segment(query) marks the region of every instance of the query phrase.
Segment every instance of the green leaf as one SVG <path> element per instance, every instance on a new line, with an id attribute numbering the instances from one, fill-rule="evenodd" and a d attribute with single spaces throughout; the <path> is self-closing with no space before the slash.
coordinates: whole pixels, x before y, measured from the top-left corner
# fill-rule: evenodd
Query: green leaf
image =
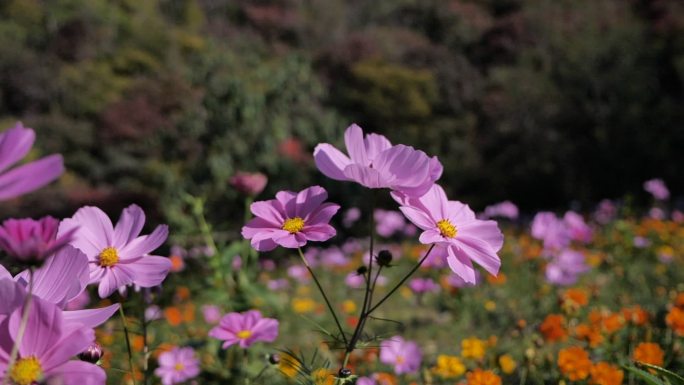
<path id="1" fill-rule="evenodd" d="M 631 372 L 641 379 L 646 383 L 650 385 L 667 385 L 665 382 L 645 371 L 637 368 L 633 366 L 623 366 L 626 370 Z"/>
<path id="2" fill-rule="evenodd" d="M 645 363 L 637 363 L 640 365 L 652 370 L 656 371 L 669 380 L 674 385 L 684 385 L 684 377 L 681 376 L 667 369 L 657 366 Z"/>

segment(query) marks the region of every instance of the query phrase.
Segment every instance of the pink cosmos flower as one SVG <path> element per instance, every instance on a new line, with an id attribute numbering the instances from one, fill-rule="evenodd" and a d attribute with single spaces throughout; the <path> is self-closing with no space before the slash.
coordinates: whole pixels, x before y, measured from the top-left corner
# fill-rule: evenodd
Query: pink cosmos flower
<path id="1" fill-rule="evenodd" d="M 333 237 L 336 233 L 335 229 L 328 223 L 334 214 L 339 210 L 340 206 L 332 203 L 323 203 L 328 195 L 325 189 L 319 186 L 312 186 L 297 193 L 286 191 L 278 192 L 273 200 L 255 202 L 250 206 L 251 211 L 256 217 L 247 223 L 242 229 L 243 237 L 251 240 L 252 247 L 259 251 L 270 251 L 279 246 L 290 248 L 296 248 L 304 246 L 309 241 L 325 241 Z"/>
<path id="2" fill-rule="evenodd" d="M 252 196 L 255 196 L 261 193 L 264 189 L 267 183 L 268 179 L 263 173 L 258 173 L 237 172 L 234 176 L 230 178 L 230 183 L 235 189 L 244 194 Z"/>
<path id="3" fill-rule="evenodd" d="M 211 324 L 216 324 L 220 321 L 221 317 L 221 311 L 219 307 L 215 305 L 202 305 L 202 311 L 203 317 L 206 323 Z"/>
<path id="4" fill-rule="evenodd" d="M 197 376 L 200 372 L 199 360 L 197 358 L 194 350 L 190 347 L 180 348 L 176 347 L 169 351 L 161 354 L 158 360 L 159 366 L 154 372 L 155 375 L 161 378 L 163 385 L 172 385 L 184 382 Z"/>
<path id="5" fill-rule="evenodd" d="M 399 336 L 395 336 L 382 342 L 380 350 L 380 361 L 385 364 L 394 366 L 395 374 L 416 373 L 420 367 L 422 356 L 422 351 L 415 342 L 405 340 Z"/>
<path id="6" fill-rule="evenodd" d="M 505 201 L 492 205 L 486 207 L 483 216 L 485 218 L 489 218 L 498 217 L 507 218 L 513 220 L 517 219 L 519 214 L 518 208 L 515 204 L 510 201 Z"/>
<path id="7" fill-rule="evenodd" d="M 72 309 L 67 306 L 84 293 L 89 281 L 89 266 L 87 257 L 79 250 L 67 244 L 54 255 L 48 258 L 42 266 L 34 271 L 33 276 L 32 294 L 65 310 L 62 315 L 65 321 L 89 328 L 93 328 L 107 321 L 119 308 L 119 304 L 114 304 L 106 307 L 94 309 Z M 14 277 L 0 264 L 0 279 L 7 278 L 12 279 L 26 290 L 29 285 L 30 277 L 29 270 L 24 270 Z"/>
<path id="8" fill-rule="evenodd" d="M 9 219 L 4 221 L 0 227 L 0 247 L 12 257 L 20 262 L 34 264 L 42 262 L 45 258 L 54 253 L 71 241 L 75 229 L 69 232 L 63 234 L 58 239 L 57 234 L 59 221 L 53 217 L 47 216 L 37 220 L 28 218 L 22 219 Z"/>
<path id="9" fill-rule="evenodd" d="M 580 275 L 588 271 L 590 267 L 586 264 L 584 255 L 580 252 L 569 249 L 566 249 L 552 259 L 552 261 L 547 265 L 545 274 L 548 282 L 553 284 L 566 286 L 576 283 Z"/>
<path id="10" fill-rule="evenodd" d="M 563 221 L 567 228 L 568 232 L 571 239 L 577 241 L 584 243 L 588 243 L 592 240 L 593 234 L 591 227 L 585 222 L 583 217 L 579 214 L 573 211 L 569 211 L 564 214 Z"/>
<path id="11" fill-rule="evenodd" d="M 376 232 L 381 236 L 386 238 L 390 237 L 399 231 L 403 230 L 406 224 L 404 217 L 399 211 L 376 209 L 373 214 L 376 225 Z"/>
<path id="12" fill-rule="evenodd" d="M 476 273 L 471 261 L 475 261 L 492 275 L 498 274 L 501 262 L 497 254 L 503 244 L 503 236 L 495 221 L 488 220 L 484 221 L 476 218 L 474 213 L 467 205 L 457 201 L 449 201 L 442 187 L 436 184 L 421 198 L 411 198 L 396 192 L 392 193 L 393 198 L 401 205 L 400 209 L 408 219 L 422 230 L 419 241 L 424 244 L 435 244 L 432 252 L 445 258 L 452 271 L 463 278 L 467 282 L 476 283 Z"/>
<path id="13" fill-rule="evenodd" d="M 440 286 L 433 280 L 429 278 L 414 278 L 409 281 L 408 287 L 416 294 L 421 294 L 429 292 L 435 293 L 440 291 Z"/>
<path id="14" fill-rule="evenodd" d="M 354 181 L 368 188 L 389 188 L 393 190 L 400 191 L 409 196 L 422 196 L 442 174 L 443 169 L 441 164 L 436 157 L 430 158 L 423 152 L 409 146 L 401 145 L 392 146 L 388 139 L 381 135 L 373 134 L 364 135 L 362 130 L 357 124 L 353 124 L 345 131 L 345 142 L 349 157 L 328 143 L 319 144 L 314 151 L 314 160 L 319 170 L 329 178 L 342 181 Z"/>
<path id="15" fill-rule="evenodd" d="M 359 377 L 356 382 L 356 385 L 376 385 L 376 381 L 372 378 L 363 376 L 364 377 Z"/>
<path id="16" fill-rule="evenodd" d="M 80 208 L 73 217 L 63 220 L 59 228 L 58 236 L 65 234 L 78 226 L 71 244 L 85 253 L 90 262 L 90 283 L 99 283 L 98 293 L 101 298 L 106 298 L 118 289 L 124 289 L 128 285 L 133 284 L 143 287 L 152 287 L 160 285 L 167 275 L 171 267 L 171 261 L 166 257 L 148 255 L 162 244 L 168 236 L 168 227 L 164 225 L 157 226 L 151 234 L 139 236 L 145 221 L 145 214 L 136 204 L 125 208 L 115 228 L 105 213 L 98 208 L 89 206 Z"/>
<path id="17" fill-rule="evenodd" d="M 15 385 L 29 385 L 42 382 L 70 385 L 104 385 L 106 378 L 104 370 L 96 365 L 81 361 L 71 360 L 71 358 L 84 351 L 94 342 L 94 330 L 65 322 L 60 309 L 53 304 L 35 296 L 32 301 L 25 333 L 19 345 L 18 358 L 12 367 L 8 368 L 11 349 L 17 339 L 23 310 L 23 289 L 16 283 L 4 278 L 0 283 L 0 293 L 20 294 L 11 302 L 3 302 L 0 310 L 0 334 L 0 377 L 4 381 L 6 375 Z"/>
<path id="18" fill-rule="evenodd" d="M 670 194 L 669 190 L 662 179 L 656 179 L 652 179 L 644 182 L 643 187 L 646 191 L 652 194 L 655 199 L 660 200 L 666 200 L 669 198 Z"/>
<path id="19" fill-rule="evenodd" d="M 42 187 L 58 178 L 64 171 L 62 156 L 58 154 L 47 156 L 38 160 L 7 170 L 11 166 L 26 156 L 32 147 L 35 139 L 35 131 L 25 127 L 18 121 L 14 127 L 0 134 L 0 201 L 14 198 Z"/>
<path id="20" fill-rule="evenodd" d="M 221 320 L 219 325 L 210 330 L 209 336 L 224 341 L 222 347 L 225 349 L 232 345 L 237 344 L 242 348 L 247 348 L 257 342 L 273 342 L 277 338 L 279 323 L 276 319 L 268 318 L 263 318 L 261 314 L 258 310 L 251 310 L 243 313 L 232 312 L 225 315 Z"/>

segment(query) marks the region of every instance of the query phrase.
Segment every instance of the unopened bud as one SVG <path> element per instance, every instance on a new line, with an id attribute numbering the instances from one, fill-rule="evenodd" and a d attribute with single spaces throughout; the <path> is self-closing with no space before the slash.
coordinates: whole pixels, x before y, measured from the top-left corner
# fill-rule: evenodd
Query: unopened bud
<path id="1" fill-rule="evenodd" d="M 98 343 L 94 342 L 94 343 L 90 345 L 87 349 L 78 355 L 79 359 L 93 364 L 97 363 L 103 356 L 103 349 Z"/>
<path id="2" fill-rule="evenodd" d="M 268 362 L 273 365 L 276 365 L 280 363 L 280 355 L 275 353 L 274 354 L 270 354 L 268 357 Z"/>
<path id="3" fill-rule="evenodd" d="M 362 275 L 366 274 L 367 270 L 368 270 L 366 266 L 365 265 L 361 265 L 356 271 L 358 275 Z"/>
<path id="4" fill-rule="evenodd" d="M 338 373 L 338 377 L 341 378 L 345 378 L 349 377 L 352 373 L 352 371 L 348 368 L 341 368 Z"/>
<path id="5" fill-rule="evenodd" d="M 379 266 L 388 267 L 389 267 L 392 261 L 393 257 L 390 251 L 386 250 L 381 250 L 378 254 L 376 258 L 376 260 Z"/>

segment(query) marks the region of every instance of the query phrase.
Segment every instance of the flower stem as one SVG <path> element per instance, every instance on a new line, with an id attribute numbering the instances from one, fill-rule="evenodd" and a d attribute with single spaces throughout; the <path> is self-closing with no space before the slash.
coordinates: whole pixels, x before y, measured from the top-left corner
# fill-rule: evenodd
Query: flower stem
<path id="1" fill-rule="evenodd" d="M 348 342 L 342 326 L 331 303 L 328 298 L 319 281 L 311 268 L 302 251 L 300 247 L 298 250 L 299 254 L 305 266 L 309 272 L 312 277 L 324 300 L 329 310 L 332 315 L 340 333 L 346 347 Z"/>
<path id="2" fill-rule="evenodd" d="M 25 298 L 22 311 L 22 316 L 18 332 L 17 337 L 11 351 L 9 360 L 7 365 L 6 374 L 3 380 L 3 385 L 8 384 L 9 374 L 17 359 L 19 351 L 19 348 L 23 339 L 26 329 L 32 301 L 33 280 L 34 274 L 34 267 L 30 267 L 29 270 L 28 292 Z"/>
<path id="3" fill-rule="evenodd" d="M 142 310 L 141 319 L 142 328 L 143 348 L 143 384 L 146 385 L 149 383 L 149 375 L 148 371 L 149 367 L 149 357 L 150 353 L 147 341 L 147 330 L 148 322 L 145 315 L 146 305 L 145 294 L 145 290 L 140 292 Z"/>
<path id="4" fill-rule="evenodd" d="M 127 350 L 129 367 L 131 375 L 132 380 L 134 385 L 136 384 L 135 377 L 135 373 L 133 363 L 133 359 L 131 346 L 129 336 L 129 332 L 126 319 L 123 308 L 123 301 L 120 302 L 119 312 L 122 322 L 125 338 Z"/>
<path id="5" fill-rule="evenodd" d="M 435 246 L 433 243 L 426 253 L 412 269 L 387 293 L 384 297 L 380 299 L 378 303 L 370 308 L 365 315 L 368 316 L 380 306 L 388 299 L 414 274 L 420 267 L 427 258 Z"/>

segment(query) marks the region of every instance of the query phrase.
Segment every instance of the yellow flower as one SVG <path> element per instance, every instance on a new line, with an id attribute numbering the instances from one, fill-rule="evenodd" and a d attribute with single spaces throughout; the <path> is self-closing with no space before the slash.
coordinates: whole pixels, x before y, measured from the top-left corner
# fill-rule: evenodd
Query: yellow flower
<path id="1" fill-rule="evenodd" d="M 507 354 L 503 354 L 505 355 L 500 356 L 498 361 L 500 366 L 502 370 L 505 374 L 510 374 L 514 372 L 517 366 L 517 362 L 509 355 Z"/>
<path id="2" fill-rule="evenodd" d="M 350 300 L 345 300 L 342 304 L 342 308 L 343 312 L 348 313 L 355 313 L 357 309 L 357 307 L 354 301 Z"/>
<path id="3" fill-rule="evenodd" d="M 315 385 L 334 385 L 335 378 L 332 371 L 328 369 L 321 368 L 314 371 L 311 375 Z"/>
<path id="4" fill-rule="evenodd" d="M 484 357 L 486 350 L 486 342 L 477 338 L 473 337 L 473 338 L 464 339 L 461 343 L 462 352 L 462 356 L 465 358 L 481 359 Z"/>
<path id="5" fill-rule="evenodd" d="M 502 383 L 501 378 L 493 372 L 488 370 L 484 371 L 478 368 L 471 372 L 467 373 L 467 385 L 501 385 Z"/>
<path id="6" fill-rule="evenodd" d="M 308 298 L 294 298 L 291 303 L 293 311 L 296 313 L 308 313 L 312 312 L 315 308 L 316 304 L 312 299 Z"/>
<path id="7" fill-rule="evenodd" d="M 439 355 L 437 358 L 437 362 L 436 366 L 431 369 L 437 375 L 445 379 L 458 377 L 463 375 L 466 371 L 466 367 L 459 358 L 455 356 L 443 355 Z"/>
<path id="8" fill-rule="evenodd" d="M 487 311 L 492 312 L 495 310 L 496 310 L 496 304 L 494 301 L 488 300 L 490 301 L 486 301 L 484 306 Z"/>
<path id="9" fill-rule="evenodd" d="M 283 375 L 289 378 L 295 377 L 299 371 L 300 365 L 299 361 L 294 357 L 288 354 L 283 354 L 278 364 L 279 369 Z"/>

